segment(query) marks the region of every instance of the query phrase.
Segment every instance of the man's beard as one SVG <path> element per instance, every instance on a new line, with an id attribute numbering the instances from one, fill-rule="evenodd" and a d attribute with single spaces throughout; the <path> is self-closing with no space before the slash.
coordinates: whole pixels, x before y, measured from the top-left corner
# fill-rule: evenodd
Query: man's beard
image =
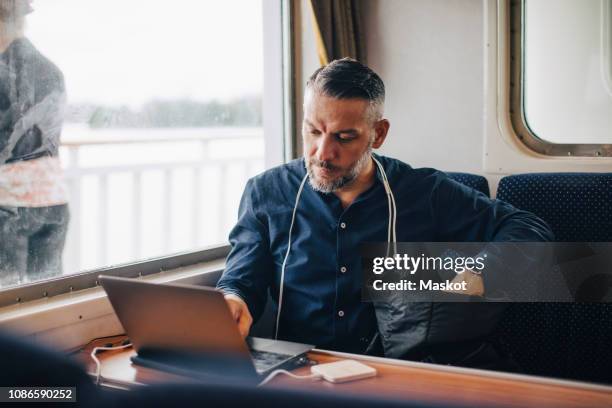
<path id="1" fill-rule="evenodd" d="M 338 170 L 338 168 L 327 162 L 318 160 L 313 157 L 306 159 L 306 168 L 309 178 L 309 183 L 313 190 L 325 193 L 331 193 L 341 188 L 348 186 L 353 183 L 366 167 L 371 159 L 372 147 L 371 143 L 361 157 L 357 160 L 345 174 L 333 179 L 316 179 L 314 168 L 316 166 L 332 170 Z"/>

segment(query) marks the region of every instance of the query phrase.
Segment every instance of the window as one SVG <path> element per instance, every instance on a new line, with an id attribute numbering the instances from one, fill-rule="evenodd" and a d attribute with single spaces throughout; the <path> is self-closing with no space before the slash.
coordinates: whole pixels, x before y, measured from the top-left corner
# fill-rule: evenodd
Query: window
<path id="1" fill-rule="evenodd" d="M 0 12 L 4 27 L 0 39 L 0 75 L 5 75 L 1 82 L 9 85 L 0 90 L 0 153 L 0 288 L 79 272 L 225 244 L 236 214 L 241 193 L 247 178 L 263 170 L 265 146 L 262 121 L 263 75 L 263 5 L 261 0 L 179 0 L 175 2 L 153 2 L 145 0 L 58 0 L 34 2 L 32 11 L 19 5 Z"/>
<path id="2" fill-rule="evenodd" d="M 610 0 L 585 1 L 575 0 L 526 0 L 513 2 L 511 21 L 514 26 L 512 44 L 513 123 L 518 134 L 525 144 L 537 152 L 551 155 L 612 156 L 612 107 L 610 46 L 612 33 Z"/>

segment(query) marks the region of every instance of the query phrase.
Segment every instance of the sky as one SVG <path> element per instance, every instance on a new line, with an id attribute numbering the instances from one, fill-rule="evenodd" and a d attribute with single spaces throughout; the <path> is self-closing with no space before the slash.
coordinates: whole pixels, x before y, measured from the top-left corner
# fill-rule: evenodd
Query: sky
<path id="1" fill-rule="evenodd" d="M 262 0 L 33 0 L 34 12 L 28 16 L 26 34 L 37 48 L 64 72 L 69 103 L 94 103 L 114 106 L 125 105 L 135 108 L 152 99 L 170 99 L 187 98 L 204 101 L 213 99 L 230 100 L 246 95 L 260 95 L 263 89 L 263 51 Z"/>

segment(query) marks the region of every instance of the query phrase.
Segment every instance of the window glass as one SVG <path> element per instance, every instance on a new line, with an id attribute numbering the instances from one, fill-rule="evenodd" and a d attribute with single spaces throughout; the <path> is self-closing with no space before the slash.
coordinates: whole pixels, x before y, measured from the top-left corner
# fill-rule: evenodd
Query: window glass
<path id="1" fill-rule="evenodd" d="M 241 193 L 247 178 L 263 170 L 262 92 L 263 82 L 262 1 L 252 0 L 178 0 L 174 2 L 142 0 L 56 0 L 50 1 L 0 0 L 0 223 L 0 288 L 107 266 L 183 252 L 226 243 L 228 233 L 235 220 Z"/>
<path id="2" fill-rule="evenodd" d="M 586 144 L 612 144 L 612 88 L 611 83 L 612 69 L 610 48 L 612 41 L 610 0 L 524 0 L 524 110 L 527 124 L 536 136 L 551 143 Z"/>

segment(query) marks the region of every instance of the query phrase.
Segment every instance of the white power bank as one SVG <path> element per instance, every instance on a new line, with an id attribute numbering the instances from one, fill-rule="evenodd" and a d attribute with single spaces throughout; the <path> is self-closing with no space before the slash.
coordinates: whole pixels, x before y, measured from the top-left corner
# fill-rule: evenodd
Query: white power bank
<path id="1" fill-rule="evenodd" d="M 354 360 L 342 360 L 336 362 L 317 365 L 311 367 L 311 372 L 320 376 L 327 381 L 334 383 L 338 383 L 362 379 L 376 376 L 377 372 L 376 369 Z"/>

